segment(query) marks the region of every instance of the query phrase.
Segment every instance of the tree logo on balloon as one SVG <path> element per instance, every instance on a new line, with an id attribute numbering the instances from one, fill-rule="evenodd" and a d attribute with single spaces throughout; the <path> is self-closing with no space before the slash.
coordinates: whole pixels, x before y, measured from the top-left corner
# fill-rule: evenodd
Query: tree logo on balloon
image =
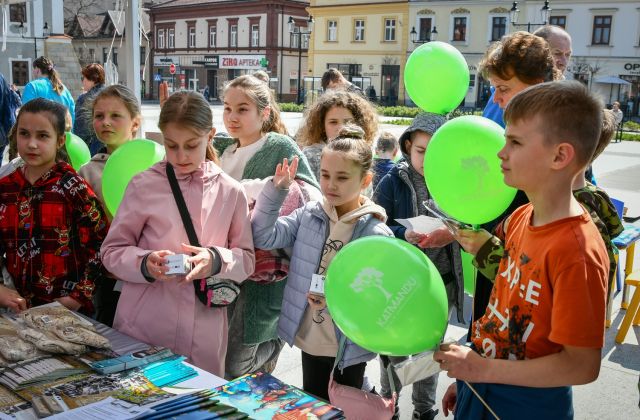
<path id="1" fill-rule="evenodd" d="M 385 297 L 388 302 L 393 296 L 382 287 L 384 273 L 370 267 L 362 269 L 355 279 L 351 284 L 351 288 L 358 293 L 364 292 L 365 288 L 374 287 L 381 291 Z"/>

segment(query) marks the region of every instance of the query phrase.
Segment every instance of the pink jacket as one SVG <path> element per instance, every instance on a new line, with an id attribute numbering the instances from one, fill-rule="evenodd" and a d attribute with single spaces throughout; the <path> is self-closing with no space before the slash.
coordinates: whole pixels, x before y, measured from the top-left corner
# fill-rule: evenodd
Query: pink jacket
<path id="1" fill-rule="evenodd" d="M 146 343 L 170 348 L 174 352 L 188 357 L 190 362 L 223 378 L 228 329 L 226 308 L 208 308 L 198 301 L 191 284 L 180 285 L 176 282 L 147 282 L 141 272 L 141 263 L 144 256 L 153 251 L 165 249 L 181 254 L 181 244 L 189 242 L 165 172 L 167 162 L 163 161 L 133 178 L 129 185 L 101 249 L 103 263 L 108 270 L 124 282 L 114 322 L 114 328 Z M 254 271 L 255 258 L 247 199 L 240 184 L 211 162 L 206 162 L 195 172 L 189 175 L 176 174 L 201 245 L 207 247 L 215 247 L 222 259 L 222 267 L 217 277 L 242 282 Z"/>

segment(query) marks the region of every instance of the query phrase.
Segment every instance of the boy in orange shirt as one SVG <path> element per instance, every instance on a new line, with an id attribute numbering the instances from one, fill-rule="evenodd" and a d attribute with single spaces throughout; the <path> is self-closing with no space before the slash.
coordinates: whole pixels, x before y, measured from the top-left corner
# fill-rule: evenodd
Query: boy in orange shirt
<path id="1" fill-rule="evenodd" d="M 506 144 L 498 155 L 506 184 L 525 191 L 531 203 L 518 208 L 495 232 L 506 246 L 486 313 L 473 326 L 471 348 L 453 344 L 446 350 L 435 352 L 434 357 L 457 383 L 449 388 L 443 399 L 444 414 L 454 410 L 457 418 L 489 418 L 492 414 L 501 418 L 537 419 L 542 418 L 573 419 L 571 386 L 592 382 L 598 377 L 604 337 L 606 286 L 609 261 L 604 244 L 590 216 L 572 194 L 572 183 L 593 156 L 602 125 L 602 103 L 578 82 L 562 81 L 539 84 L 527 89 L 514 97 L 505 110 Z M 456 237 L 466 249 L 464 232 Z"/>

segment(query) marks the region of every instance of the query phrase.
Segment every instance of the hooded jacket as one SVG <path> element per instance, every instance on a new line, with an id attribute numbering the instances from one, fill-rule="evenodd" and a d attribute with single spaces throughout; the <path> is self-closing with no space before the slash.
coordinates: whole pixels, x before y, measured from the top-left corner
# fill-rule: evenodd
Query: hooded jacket
<path id="1" fill-rule="evenodd" d="M 107 219 L 97 198 L 89 186 L 67 163 L 59 162 L 33 184 L 28 181 L 20 168 L 0 180 L 0 254 L 6 253 L 6 266 L 13 279 L 18 293 L 27 300 L 28 307 L 51 302 L 60 297 L 68 295 L 82 305 L 79 311 L 91 315 L 93 311 L 92 296 L 96 280 L 104 273 L 99 255 L 100 246 L 109 228 Z"/>
<path id="2" fill-rule="evenodd" d="M 227 308 L 208 308 L 197 299 L 192 285 L 182 285 L 177 282 L 147 282 L 141 271 L 142 259 L 152 251 L 166 249 L 182 255 L 181 243 L 190 243 L 166 175 L 166 161 L 162 161 L 134 177 L 129 184 L 102 249 L 104 264 L 108 271 L 124 282 L 114 321 L 114 328 L 146 343 L 169 348 L 175 353 L 187 356 L 192 363 L 199 367 L 222 377 L 227 346 Z M 176 175 L 197 235 L 202 247 L 214 247 L 221 260 L 221 271 L 215 276 L 242 282 L 254 271 L 255 260 L 247 200 L 242 186 L 212 162 L 204 162 L 199 169 L 188 175 Z"/>
<path id="3" fill-rule="evenodd" d="M 278 335 L 290 345 L 293 345 L 307 306 L 307 293 L 311 284 L 312 274 L 316 273 L 320 263 L 330 224 L 329 217 L 319 202 L 313 201 L 298 209 L 288 216 L 278 217 L 280 207 L 287 194 L 287 190 L 279 190 L 270 182 L 265 185 L 255 204 L 252 219 L 252 227 L 255 244 L 258 248 L 268 249 L 293 247 L 288 279 L 285 289 L 281 315 L 278 324 Z M 377 206 L 372 206 L 369 213 L 359 217 L 355 224 L 351 240 L 367 236 L 375 235 L 392 236 L 392 233 L 384 223 L 375 216 L 384 215 L 384 211 Z M 340 369 L 373 359 L 375 354 L 363 349 L 347 338 L 346 346 L 342 359 L 337 363 Z M 336 327 L 335 332 L 338 343 L 344 334 Z"/>
<path id="4" fill-rule="evenodd" d="M 389 227 L 397 238 L 405 240 L 406 227 L 399 224 L 395 219 L 404 218 L 411 218 L 419 215 L 418 205 L 423 205 L 418 202 L 416 193 L 410 179 L 408 161 L 404 160 L 395 165 L 380 182 L 373 195 L 373 201 L 382 206 L 387 213 Z M 450 253 L 452 257 L 451 266 L 456 279 L 456 306 L 458 321 L 464 322 L 463 310 L 464 296 L 464 283 L 462 269 L 462 263 L 459 244 L 455 241 L 448 246 L 452 248 Z"/>

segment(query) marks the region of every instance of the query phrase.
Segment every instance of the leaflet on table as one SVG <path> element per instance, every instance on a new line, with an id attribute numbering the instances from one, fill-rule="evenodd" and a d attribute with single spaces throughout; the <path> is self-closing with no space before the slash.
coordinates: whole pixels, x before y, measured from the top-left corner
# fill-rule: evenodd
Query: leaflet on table
<path id="1" fill-rule="evenodd" d="M 163 347 L 155 347 L 151 346 L 144 350 L 128 354 L 115 358 L 98 361 L 90 364 L 91 368 L 103 374 L 107 374 L 124 371 L 125 370 L 141 366 L 174 356 L 174 354 L 170 350 Z"/>
<path id="2" fill-rule="evenodd" d="M 77 409 L 50 417 L 48 419 L 82 420 L 91 419 L 124 420 L 133 418 L 142 414 L 149 409 L 125 402 L 111 397 L 107 397 L 101 401 L 93 404 L 81 407 Z"/>
<path id="3" fill-rule="evenodd" d="M 129 371 L 106 375 L 102 375 L 95 373 L 87 373 L 64 378 L 49 384 L 29 387 L 16 392 L 23 400 L 30 401 L 41 417 L 49 416 L 57 413 L 64 412 L 99 402 L 109 397 L 117 398 L 131 404 L 142 405 L 153 403 L 171 397 L 171 394 L 153 385 L 138 368 Z"/>
<path id="4" fill-rule="evenodd" d="M 215 389 L 217 393 L 213 397 L 222 403 L 233 406 L 247 414 L 253 419 L 299 418 L 295 416 L 302 416 L 325 420 L 343 418 L 343 412 L 339 409 L 300 390 L 277 379 L 269 374 L 261 372 L 242 376 Z"/>

